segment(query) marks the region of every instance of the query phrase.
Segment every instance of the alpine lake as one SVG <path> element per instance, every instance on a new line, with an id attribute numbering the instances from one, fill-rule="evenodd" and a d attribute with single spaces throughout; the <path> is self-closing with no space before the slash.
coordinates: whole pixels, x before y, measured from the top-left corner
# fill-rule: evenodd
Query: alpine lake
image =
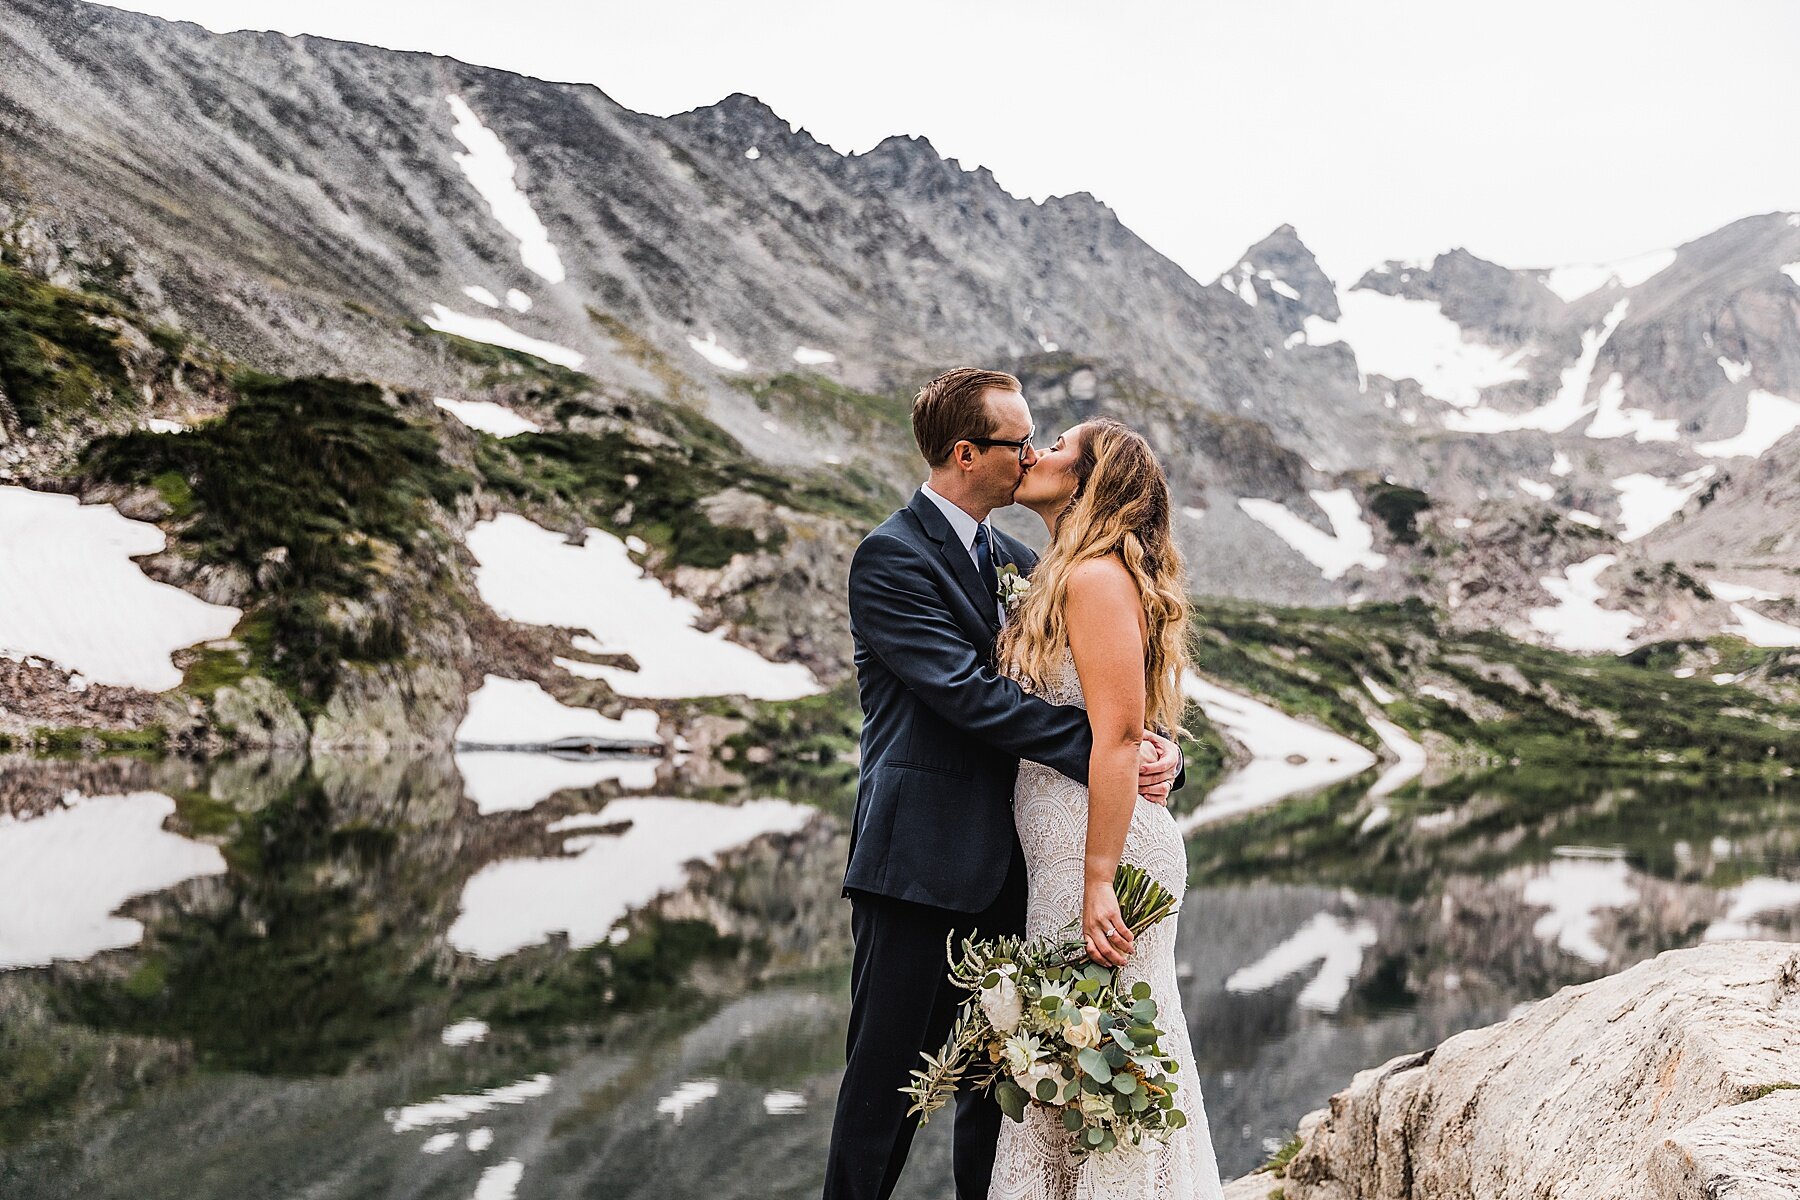
<path id="1" fill-rule="evenodd" d="M 0 1194 L 11 1200 L 236 1200 L 250 1198 L 808 1197 L 820 1188 L 847 1023 L 848 905 L 839 896 L 853 768 L 767 769 L 724 785 L 678 761 L 450 755 L 404 759 L 22 757 L 0 763 Z M 1511 766 L 1408 784 L 1372 799 L 1376 770 L 1190 832 L 1190 887 L 1179 916 L 1182 997 L 1197 1049 L 1207 1119 L 1226 1179 L 1257 1168 L 1353 1073 L 1508 1015 L 1555 990 L 1707 938 L 1800 938 L 1800 784 L 1701 772 L 1622 773 Z M 949 1118 L 922 1129 L 899 1194 L 916 1200 L 949 1196 Z"/>

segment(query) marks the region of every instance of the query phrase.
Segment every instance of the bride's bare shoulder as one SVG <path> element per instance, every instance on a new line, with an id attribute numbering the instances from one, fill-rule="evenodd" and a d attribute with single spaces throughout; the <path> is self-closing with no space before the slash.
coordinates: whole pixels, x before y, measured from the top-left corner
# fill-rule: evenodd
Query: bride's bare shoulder
<path id="1" fill-rule="evenodd" d="M 1106 555 L 1081 561 L 1071 568 L 1067 580 L 1067 594 L 1070 620 L 1075 620 L 1083 612 L 1099 616 L 1125 609 L 1136 609 L 1142 605 L 1137 583 L 1124 563 L 1117 555 Z"/>

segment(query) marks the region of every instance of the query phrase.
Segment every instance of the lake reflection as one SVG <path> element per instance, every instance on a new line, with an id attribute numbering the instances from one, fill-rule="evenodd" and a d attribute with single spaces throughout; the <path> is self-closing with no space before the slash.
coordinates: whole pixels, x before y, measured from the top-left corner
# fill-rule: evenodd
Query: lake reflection
<path id="1" fill-rule="evenodd" d="M 61 1197 L 801 1197 L 818 1193 L 846 1027 L 847 908 L 837 895 L 843 860 L 841 778 L 812 793 L 693 787 L 663 775 L 649 791 L 615 773 L 522 810 L 481 811 L 449 757 L 383 761 L 248 759 L 213 764 L 7 761 L 0 769 L 0 859 L 34 867 L 0 874 L 0 941 L 28 947 L 0 977 L 0 1196 Z M 1253 1168 L 1353 1072 L 1505 1015 L 1552 990 L 1712 936 L 1800 936 L 1800 796 L 1738 781 L 1509 772 L 1369 798 L 1370 776 L 1194 833 L 1178 953 L 1213 1137 L 1228 1176 Z M 157 856 L 129 882 L 116 869 L 135 823 L 93 843 L 47 836 L 126 804 L 173 815 L 134 835 Z M 949 1194 L 948 1120 L 922 1133 L 900 1194 L 917 1200 Z M 22 915 L 24 881 L 42 876 L 83 906 L 68 930 Z"/>

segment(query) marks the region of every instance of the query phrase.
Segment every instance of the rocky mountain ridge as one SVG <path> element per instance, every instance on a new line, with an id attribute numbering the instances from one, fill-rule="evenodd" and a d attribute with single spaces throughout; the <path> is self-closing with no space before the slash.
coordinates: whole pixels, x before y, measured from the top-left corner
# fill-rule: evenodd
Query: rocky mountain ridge
<path id="1" fill-rule="evenodd" d="M 447 60 L 307 37 L 223 34 L 67 0 L 5 0 L 0 33 L 0 203 L 8 260 L 28 276 L 121 303 L 147 356 L 155 336 L 191 341 L 256 370 L 372 379 L 388 389 L 541 411 L 576 387 L 615 406 L 703 412 L 754 461 L 800 477 L 834 475 L 874 511 L 901 500 L 918 475 L 904 421 L 906 396 L 947 362 L 984 361 L 1020 373 L 1046 430 L 1106 411 L 1142 427 L 1169 464 L 1196 592 L 1264 601 L 1329 605 L 1420 596 L 1462 624 L 1587 652 L 1733 630 L 1772 646 L 1794 637 L 1800 542 L 1793 491 L 1800 399 L 1800 213 L 1751 217 L 1646 261 L 1598 270 L 1510 270 L 1455 249 L 1426 264 L 1384 263 L 1348 287 L 1327 277 L 1292 226 L 1277 228 L 1216 282 L 1201 284 L 1136 237 L 1091 195 L 1022 201 L 916 138 L 892 137 L 862 155 L 841 156 L 744 94 L 664 120 L 625 110 L 596 88 L 543 82 Z M 753 592 L 696 575 L 679 584 L 755 640 L 758 613 L 826 613 L 834 575 L 823 557 L 797 576 L 746 565 L 721 578 L 761 580 Z M 0 473 L 39 480 L 67 465 L 93 430 L 37 410 L 11 379 L 0 382 Z M 230 398 L 199 396 L 179 369 L 131 382 L 151 389 L 141 420 L 215 416 Z"/>

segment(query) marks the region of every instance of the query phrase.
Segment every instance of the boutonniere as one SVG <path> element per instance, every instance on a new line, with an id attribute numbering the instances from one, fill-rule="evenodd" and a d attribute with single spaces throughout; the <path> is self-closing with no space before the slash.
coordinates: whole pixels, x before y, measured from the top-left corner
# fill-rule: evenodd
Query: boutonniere
<path id="1" fill-rule="evenodd" d="M 998 571 L 998 598 L 1008 612 L 1015 611 L 1024 600 L 1031 587 L 1031 581 L 1019 572 L 1016 564 L 1007 563 Z"/>

